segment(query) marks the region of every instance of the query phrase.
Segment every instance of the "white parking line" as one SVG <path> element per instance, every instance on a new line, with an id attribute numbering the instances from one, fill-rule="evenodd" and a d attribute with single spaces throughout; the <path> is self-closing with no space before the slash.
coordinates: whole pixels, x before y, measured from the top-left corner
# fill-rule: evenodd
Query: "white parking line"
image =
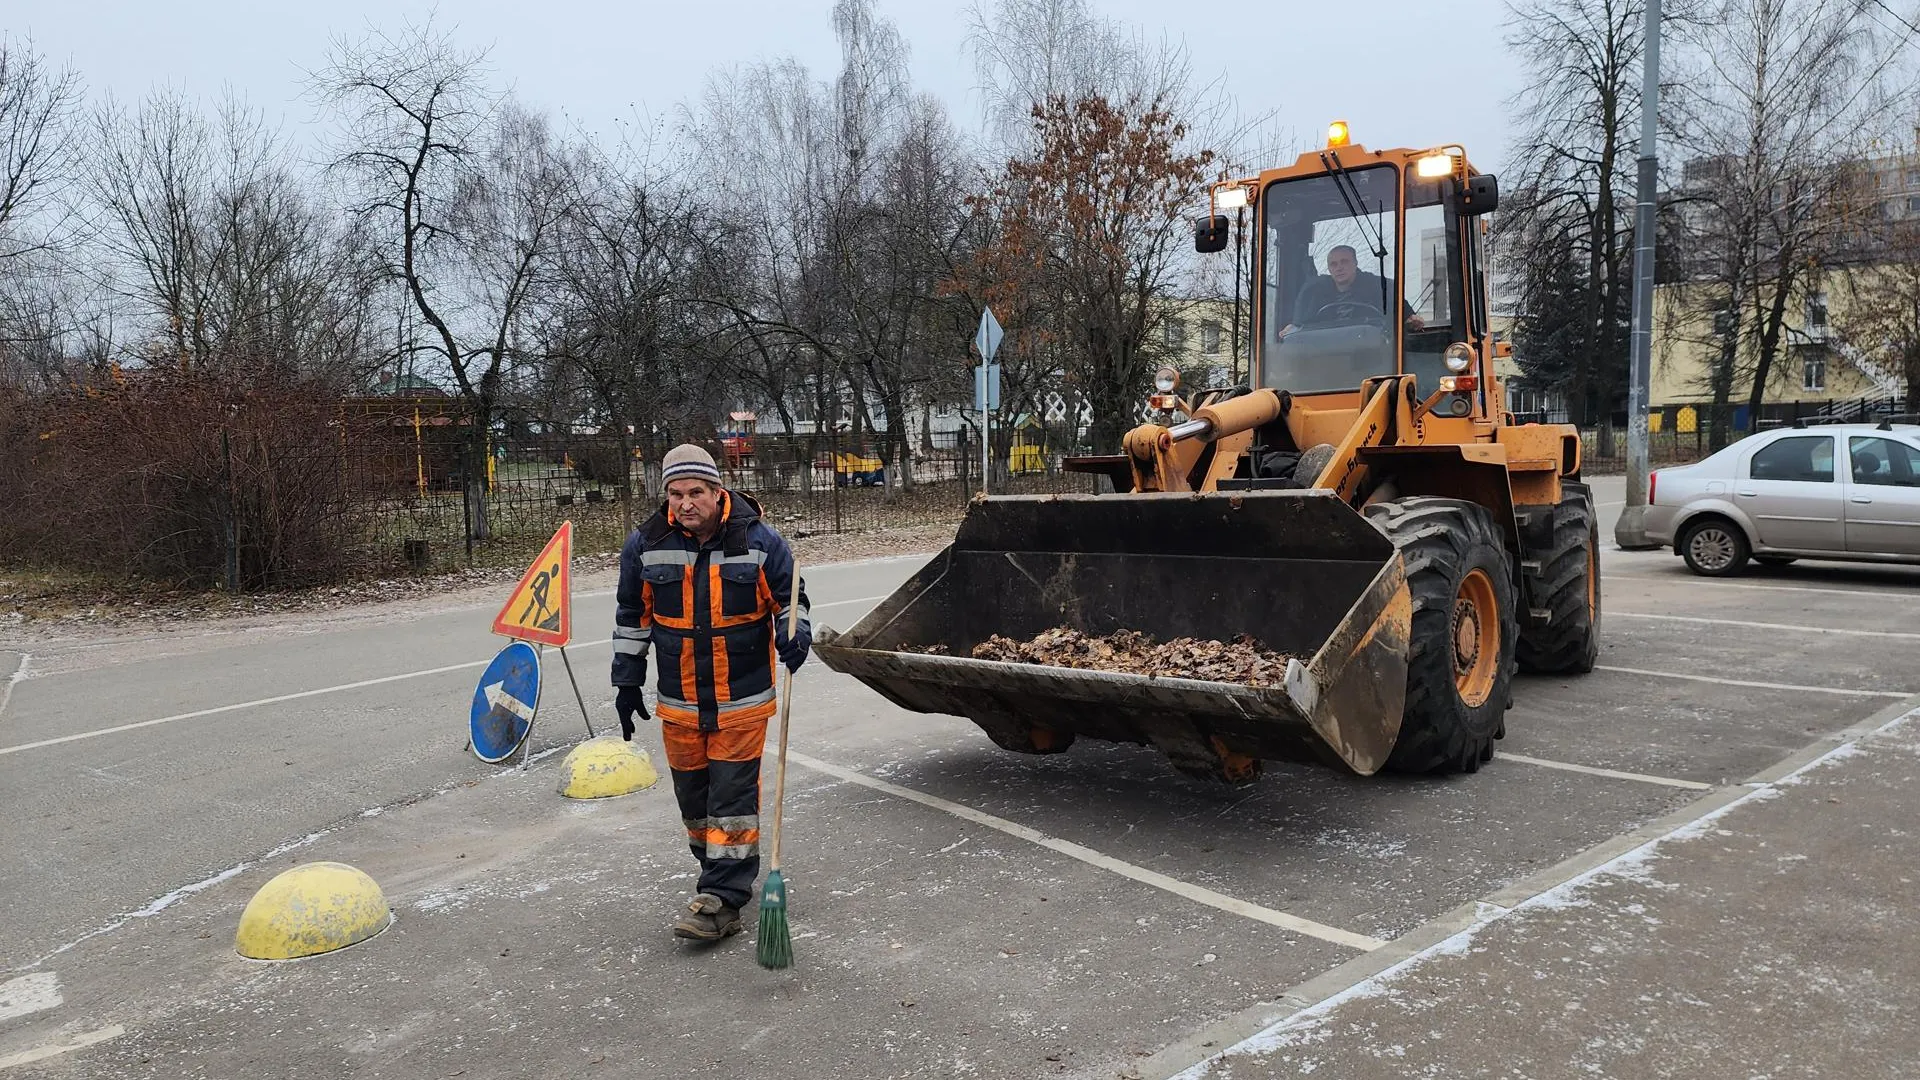
<path id="1" fill-rule="evenodd" d="M 1843 696 L 1903 699 L 1914 695 L 1913 691 L 1877 691 L 1734 679 L 1597 664 L 1593 670 L 1750 688 L 1818 693 Z"/>
<path id="2" fill-rule="evenodd" d="M 1731 626 L 1755 629 L 1865 637 L 1920 640 L 1920 632 L 1905 632 L 1835 628 L 1798 624 L 1787 624 L 1725 619 L 1609 610 L 1604 613 L 1607 618 L 1620 617 L 1708 625 Z"/>
<path id="3" fill-rule="evenodd" d="M 490 659 L 432 668 L 215 707 L 0 748 L 1 756 L 155 726 L 329 694 L 429 676 L 484 667 Z M 608 644 L 604 641 L 583 643 L 573 647 Z"/>
<path id="4" fill-rule="evenodd" d="M 0 683 L 0 714 L 3 714 L 11 698 L 15 685 L 28 678 L 28 668 L 31 658 L 26 652 L 19 652 L 16 666 L 3 683 Z"/>
<path id="5" fill-rule="evenodd" d="M 37 972 L 12 979 L 0 984 L 0 1022 L 52 1009 L 64 1003 L 59 990 L 57 972 Z"/>
<path id="6" fill-rule="evenodd" d="M 1625 780 L 1695 791 L 1713 790 L 1716 785 L 1706 783 L 1617 770 L 1533 757 L 1502 751 L 1496 756 L 1495 761 L 1503 760 L 1586 775 Z"/>
<path id="7" fill-rule="evenodd" d="M 1602 576 L 1604 580 L 1623 579 L 1680 585 L 1705 585 L 1710 587 L 1770 591 L 1788 591 L 1874 598 L 1911 602 L 1920 597 L 1920 593 L 1909 591 L 1898 591 L 1902 586 L 1895 585 L 1883 590 L 1845 589 L 1824 587 L 1750 583 L 1700 577 L 1696 575 L 1675 573 L 1661 575 L 1610 572 Z M 1920 578 L 1916 578 L 1913 584 L 1920 585 Z"/>
<path id="8" fill-rule="evenodd" d="M 325 695 L 436 675 L 481 668 L 492 661 L 488 659 L 419 670 L 193 711 L 0 748 L 1 756 L 155 726 Z M 814 610 L 858 604 L 875 603 L 885 597 L 873 596 L 812 605 Z M 568 648 L 585 649 L 609 644 L 610 638 L 592 641 L 571 643 Z"/>
<path id="9" fill-rule="evenodd" d="M 1160 1051 L 1137 1067 L 1139 1075 L 1177 1080 L 1201 1080 L 1232 1075 L 1231 1059 L 1277 1050 L 1286 1036 L 1316 1029 L 1342 1004 L 1387 992 L 1396 978 L 1432 960 L 1468 955 L 1473 939 L 1492 924 L 1519 915 L 1569 906 L 1587 886 L 1636 865 L 1666 844 L 1700 837 L 1709 825 L 1750 804 L 1779 796 L 1784 788 L 1828 762 L 1855 753 L 1858 742 L 1920 716 L 1920 709 L 1841 731 L 1838 747 L 1825 737 L 1812 745 L 1823 752 L 1790 755 L 1782 765 L 1747 780 L 1744 784 L 1707 795 L 1663 819 L 1594 846 L 1533 877 L 1495 891 L 1398 938 L 1391 949 L 1358 958 L 1288 990 L 1274 1003 L 1241 1013 L 1242 1017 L 1260 1015 L 1249 1030 L 1217 1022 L 1201 1043 L 1198 1034 Z"/>
<path id="10" fill-rule="evenodd" d="M 60 1043 L 49 1044 L 14 1053 L 0 1058 L 0 1070 L 44 1060 L 116 1038 L 126 1033 L 125 1026 L 113 1025 L 90 1032 L 73 1036 Z"/>
<path id="11" fill-rule="evenodd" d="M 1082 862 L 1207 906 L 1271 925 L 1290 932 L 1364 951 L 1380 948 L 1387 943 L 1371 936 L 1348 931 L 1251 903 L 1138 866 L 1075 843 L 1054 837 L 1004 818 L 802 754 L 789 752 L 789 759 L 808 768 L 857 785 L 905 799 L 1030 842 Z"/>

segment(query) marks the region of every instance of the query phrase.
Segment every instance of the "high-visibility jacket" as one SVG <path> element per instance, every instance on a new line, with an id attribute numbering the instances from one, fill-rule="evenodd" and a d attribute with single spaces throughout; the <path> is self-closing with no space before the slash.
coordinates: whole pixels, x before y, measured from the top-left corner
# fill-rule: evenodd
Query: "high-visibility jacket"
<path id="1" fill-rule="evenodd" d="M 775 710 L 776 633 L 786 641 L 786 613 L 795 562 L 786 540 L 762 520 L 760 506 L 749 496 L 729 490 L 722 492 L 720 529 L 704 544 L 677 523 L 665 505 L 629 537 L 623 549 L 616 603 L 612 684 L 637 687 L 646 681 L 649 649 L 658 653 L 657 712 L 663 722 L 715 731 L 769 719 Z M 811 640 L 808 603 L 803 587 L 799 601 L 801 642 Z"/>

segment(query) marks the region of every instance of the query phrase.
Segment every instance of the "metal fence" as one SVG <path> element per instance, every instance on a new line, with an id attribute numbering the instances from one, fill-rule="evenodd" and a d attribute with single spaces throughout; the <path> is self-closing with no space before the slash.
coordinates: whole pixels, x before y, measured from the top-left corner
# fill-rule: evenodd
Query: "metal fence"
<path id="1" fill-rule="evenodd" d="M 552 430 L 495 434 L 480 452 L 456 410 L 437 406 L 392 408 L 359 429 L 383 429 L 347 460 L 360 475 L 351 485 L 374 548 L 394 563 L 418 570 L 444 566 L 509 564 L 539 547 L 563 520 L 573 520 L 576 546 L 584 551 L 613 551 L 661 502 L 660 463 L 672 443 Z M 981 486 L 981 451 L 974 432 L 963 430 L 910 440 L 839 433 L 808 435 L 729 435 L 703 442 L 714 456 L 729 487 L 748 493 L 763 505 L 767 519 L 790 538 L 957 521 Z M 988 459 L 991 492 L 1034 494 L 1095 491 L 1095 477 L 1063 470 L 1063 458 L 1084 448 L 1084 434 L 1034 428 L 996 434 Z M 462 497 L 471 480 L 476 497 Z"/>
<path id="2" fill-rule="evenodd" d="M 1721 447 L 1753 433 L 1799 422 L 1876 421 L 1902 415 L 1902 403 L 1896 398 L 1868 401 L 1861 399 L 1765 403 L 1756 418 L 1745 403 L 1711 404 L 1674 404 L 1653 407 L 1649 414 L 1649 452 L 1652 465 L 1672 465 L 1700 460 Z M 1627 439 L 1626 414 L 1616 413 L 1582 431 L 1586 471 L 1598 474 L 1624 470 Z M 1518 413 L 1515 419 L 1547 421 L 1545 417 Z"/>

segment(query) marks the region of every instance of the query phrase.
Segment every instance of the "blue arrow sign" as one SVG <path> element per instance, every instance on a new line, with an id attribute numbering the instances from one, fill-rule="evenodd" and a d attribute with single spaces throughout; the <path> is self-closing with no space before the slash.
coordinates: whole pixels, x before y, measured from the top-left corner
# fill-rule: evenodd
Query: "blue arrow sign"
<path id="1" fill-rule="evenodd" d="M 990 308 L 984 309 L 974 343 L 983 361 L 989 363 L 993 360 L 1004 336 L 1004 332 Z"/>
<path id="2" fill-rule="evenodd" d="M 500 651 L 485 670 L 473 696 L 470 715 L 470 733 L 473 752 L 483 761 L 493 763 L 504 761 L 521 746 L 532 726 L 539 699 L 541 673 L 537 651 L 526 642 L 516 641 Z"/>

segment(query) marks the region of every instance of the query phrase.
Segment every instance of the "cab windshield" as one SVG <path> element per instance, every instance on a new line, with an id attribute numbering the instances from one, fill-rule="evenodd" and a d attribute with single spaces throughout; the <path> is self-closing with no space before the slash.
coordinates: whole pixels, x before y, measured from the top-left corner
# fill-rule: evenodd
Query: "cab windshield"
<path id="1" fill-rule="evenodd" d="M 1259 341 L 1261 385 L 1303 393 L 1357 388 L 1364 379 L 1396 373 L 1396 329 L 1417 319 L 1393 277 L 1397 264 L 1399 177 L 1393 165 L 1379 165 L 1269 184 L 1263 196 L 1262 324 Z"/>

